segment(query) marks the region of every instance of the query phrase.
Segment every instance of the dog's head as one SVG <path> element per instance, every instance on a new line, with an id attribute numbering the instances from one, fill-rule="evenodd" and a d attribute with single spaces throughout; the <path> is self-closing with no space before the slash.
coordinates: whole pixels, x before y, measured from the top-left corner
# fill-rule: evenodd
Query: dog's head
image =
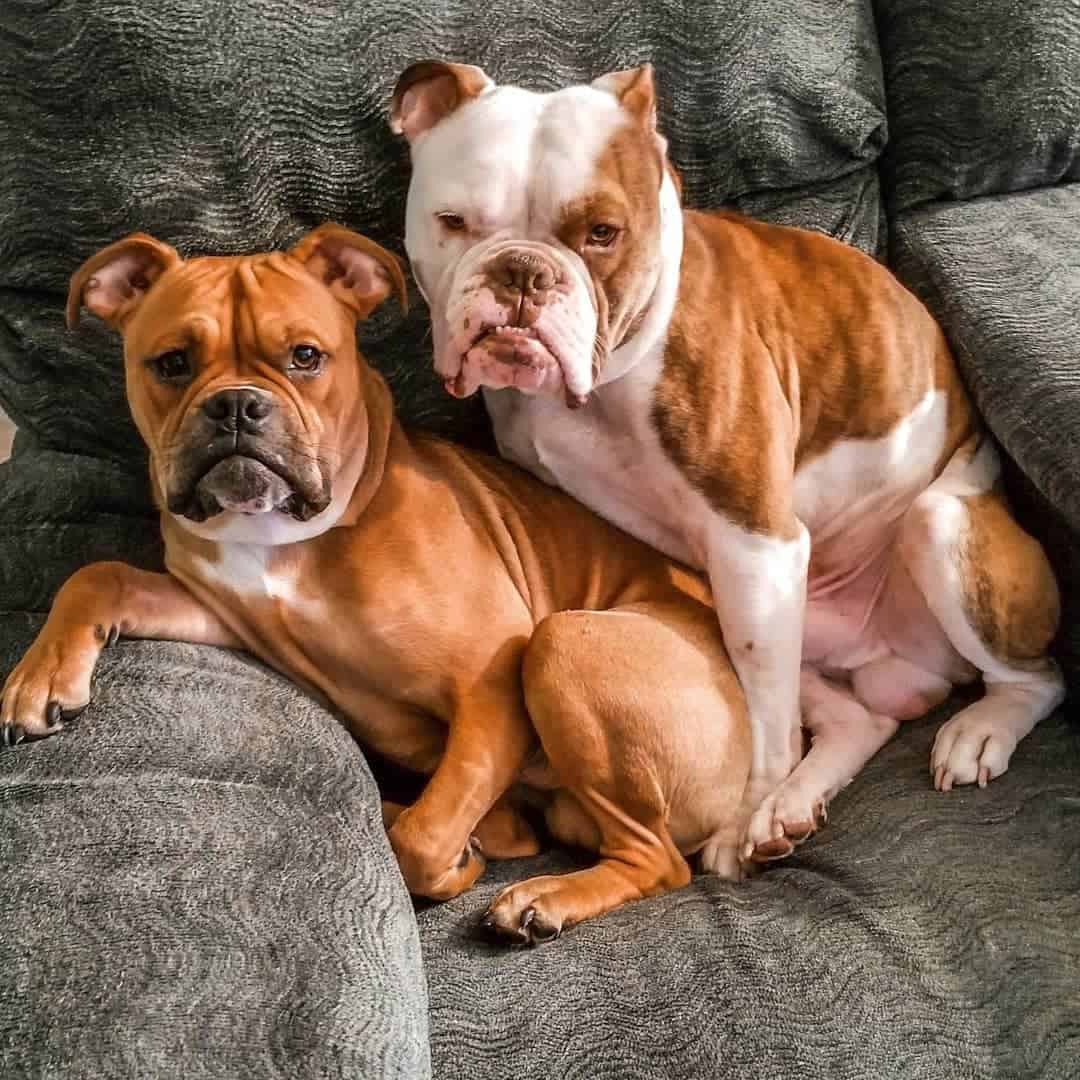
<path id="1" fill-rule="evenodd" d="M 416 278 L 431 308 L 436 369 L 450 392 L 463 397 L 484 386 L 564 395 L 570 406 L 582 403 L 598 380 L 603 382 L 608 356 L 638 333 L 656 290 L 664 258 L 664 233 L 679 210 L 677 183 L 666 157 L 666 142 L 657 132 L 653 74 L 650 66 L 609 74 L 590 84 L 543 95 L 493 83 L 479 67 L 427 61 L 409 68 L 400 78 L 393 96 L 391 126 L 410 141 L 413 170 L 407 205 L 406 245 Z"/>
<path id="2" fill-rule="evenodd" d="M 184 260 L 171 246 L 142 233 L 129 236 L 94 254 L 72 277 L 67 306 L 68 325 L 75 326 L 83 305 L 123 334 L 127 395 L 135 422 L 150 451 L 153 480 L 163 507 L 191 532 L 210 538 L 282 543 L 316 533 L 332 501 L 340 469 L 357 445 L 367 446 L 361 360 L 354 327 L 393 291 L 405 302 L 405 282 L 397 258 L 363 237 L 333 224 L 315 229 L 289 251 L 241 257 L 204 257 Z"/>

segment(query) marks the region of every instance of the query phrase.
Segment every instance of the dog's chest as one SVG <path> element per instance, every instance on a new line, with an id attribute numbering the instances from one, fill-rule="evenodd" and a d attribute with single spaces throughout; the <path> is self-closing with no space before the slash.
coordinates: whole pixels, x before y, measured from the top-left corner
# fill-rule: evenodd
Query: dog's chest
<path id="1" fill-rule="evenodd" d="M 432 635 L 440 620 L 430 614 L 434 596 L 414 578 L 400 574 L 392 590 L 378 571 L 356 564 L 336 548 L 322 550 L 317 539 L 284 550 L 237 543 L 219 544 L 213 560 L 197 558 L 191 564 L 197 593 L 233 628 L 250 652 L 291 677 L 316 690 L 353 717 L 360 717 L 372 695 L 429 708 L 437 695 L 429 668 L 450 669 L 451 655 L 438 656 Z"/>
<path id="2" fill-rule="evenodd" d="M 485 392 L 500 453 L 550 484 L 561 488 L 620 528 L 673 558 L 700 569 L 705 565 L 704 525 L 709 515 L 705 501 L 667 457 L 651 423 L 649 386 L 633 386 L 625 383 L 601 388 L 582 409 L 570 410 L 559 400 L 543 397 L 528 397 L 514 391 Z"/>
<path id="3" fill-rule="evenodd" d="M 332 609 L 320 589 L 310 587 L 310 569 L 302 558 L 283 556 L 280 549 L 234 542 L 217 544 L 214 559 L 195 558 L 192 567 L 204 595 L 213 597 L 213 607 L 231 623 L 251 651 L 278 667 L 292 667 L 309 652 L 306 643 L 317 641 L 323 644 L 328 636 L 325 628 L 334 621 Z"/>
<path id="4" fill-rule="evenodd" d="M 220 593 L 224 599 L 231 595 L 235 607 L 260 613 L 269 608 L 289 608 L 297 602 L 301 567 L 293 562 L 281 560 L 273 548 L 252 544 L 231 542 L 217 544 L 213 558 L 195 558 L 194 569 L 206 587 Z"/>

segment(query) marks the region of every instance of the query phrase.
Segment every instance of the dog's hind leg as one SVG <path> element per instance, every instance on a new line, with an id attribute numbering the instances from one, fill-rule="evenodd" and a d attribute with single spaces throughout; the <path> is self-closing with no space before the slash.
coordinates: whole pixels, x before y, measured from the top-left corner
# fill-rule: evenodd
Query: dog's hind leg
<path id="1" fill-rule="evenodd" d="M 681 601 L 641 604 L 606 612 L 566 612 L 549 617 L 538 627 L 525 657 L 524 684 L 529 712 L 550 764 L 563 788 L 548 814 L 556 833 L 597 847 L 601 860 L 587 870 L 530 879 L 503 890 L 482 920 L 486 930 L 509 942 L 534 943 L 554 938 L 565 928 L 629 902 L 676 888 L 690 880 L 690 868 L 680 850 L 696 851 L 738 813 L 750 768 L 750 730 L 744 702 L 725 652 L 714 614 L 707 606 Z M 732 850 L 739 830 L 730 829 Z"/>
<path id="2" fill-rule="evenodd" d="M 902 524 L 897 548 L 904 565 L 954 649 L 982 673 L 986 696 L 946 721 L 936 736 L 929 767 L 937 789 L 948 790 L 957 784 L 986 783 L 1006 770 L 1016 744 L 1064 699 L 1064 683 L 1059 668 L 1046 653 L 1059 621 L 1059 596 L 1056 582 L 1042 547 L 1015 522 L 997 486 L 997 453 L 989 440 L 961 447 L 939 479 L 913 503 Z"/>

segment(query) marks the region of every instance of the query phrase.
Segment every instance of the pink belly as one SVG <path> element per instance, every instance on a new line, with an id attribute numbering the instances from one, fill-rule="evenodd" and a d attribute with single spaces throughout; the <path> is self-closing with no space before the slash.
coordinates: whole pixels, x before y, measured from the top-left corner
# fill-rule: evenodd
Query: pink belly
<path id="1" fill-rule="evenodd" d="M 812 664 L 824 670 L 850 670 L 877 658 L 885 647 L 875 616 L 888 574 L 889 553 L 886 549 L 846 566 L 827 564 L 812 552 L 808 578 L 807 601 L 803 645 L 803 662 Z"/>
<path id="2" fill-rule="evenodd" d="M 846 674 L 895 656 L 927 673 L 945 678 L 954 683 L 965 682 L 971 678 L 971 667 L 956 652 L 906 570 L 889 546 L 864 560 L 838 570 L 835 564 L 825 570 L 812 553 L 804 634 L 803 661 L 826 673 Z"/>

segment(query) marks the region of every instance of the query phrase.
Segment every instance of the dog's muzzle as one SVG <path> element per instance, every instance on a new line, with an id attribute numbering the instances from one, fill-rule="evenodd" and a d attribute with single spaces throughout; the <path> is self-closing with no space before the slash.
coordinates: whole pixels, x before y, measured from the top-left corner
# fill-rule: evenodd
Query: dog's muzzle
<path id="1" fill-rule="evenodd" d="M 287 431 L 274 397 L 265 391 L 247 387 L 222 390 L 204 400 L 188 425 L 183 439 L 187 447 L 175 460 L 167 505 L 170 512 L 200 523 L 225 511 L 253 516 L 277 511 L 304 522 L 326 509 L 330 501 L 330 485 L 314 457 L 297 450 L 297 439 Z"/>

